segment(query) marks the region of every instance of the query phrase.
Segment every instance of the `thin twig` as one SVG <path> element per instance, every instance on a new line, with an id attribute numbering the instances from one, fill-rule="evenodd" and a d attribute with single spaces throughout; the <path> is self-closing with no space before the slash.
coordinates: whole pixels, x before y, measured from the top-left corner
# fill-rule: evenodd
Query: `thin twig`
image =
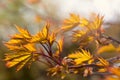
<path id="1" fill-rule="evenodd" d="M 119 41 L 115 39 L 110 36 L 105 35 L 101 35 L 101 37 L 111 40 L 114 42 L 118 43 L 119 45 L 120 43 L 120 41 Z"/>
<path id="2" fill-rule="evenodd" d="M 61 65 L 61 61 L 57 60 L 54 56 L 53 58 L 52 47 L 49 42 L 48 40 L 48 45 L 47 45 L 49 50 L 49 54 L 53 61 L 57 63 L 59 65 Z"/>
<path id="3" fill-rule="evenodd" d="M 104 66 L 99 66 L 95 64 L 83 64 L 85 65 L 74 66 L 70 66 L 67 68 L 72 69 L 76 69 L 86 67 L 102 67 Z"/>
<path id="4" fill-rule="evenodd" d="M 120 55 L 107 59 L 108 62 L 112 63 L 116 61 L 120 60 Z"/>
<path id="5" fill-rule="evenodd" d="M 52 53 L 52 49 L 50 44 L 48 40 L 48 44 L 46 44 L 48 47 L 49 51 L 49 55 L 52 57 L 53 56 Z"/>
<path id="6" fill-rule="evenodd" d="M 49 50 L 47 49 L 45 45 L 40 42 L 41 45 L 47 52 L 49 55 Z"/>

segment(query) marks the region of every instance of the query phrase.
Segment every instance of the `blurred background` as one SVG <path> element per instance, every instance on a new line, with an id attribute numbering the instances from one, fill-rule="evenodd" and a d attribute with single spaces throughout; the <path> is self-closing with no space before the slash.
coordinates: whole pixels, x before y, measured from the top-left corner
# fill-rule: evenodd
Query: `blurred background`
<path id="1" fill-rule="evenodd" d="M 30 69 L 24 68 L 21 71 L 17 72 L 16 73 L 14 68 L 9 68 L 11 69 L 6 68 L 5 63 L 1 60 L 4 58 L 4 54 L 8 51 L 6 47 L 2 44 L 6 41 L 9 40 L 9 36 L 17 32 L 15 26 L 14 27 L 15 24 L 23 27 L 28 29 L 33 34 L 40 30 L 41 26 L 42 27 L 46 20 L 49 20 L 52 24 L 56 25 L 53 27 L 56 28 L 62 23 L 62 20 L 68 17 L 70 13 L 75 13 L 80 15 L 84 17 L 88 17 L 93 13 L 99 14 L 104 16 L 104 23 L 103 25 L 106 31 L 106 34 L 118 40 L 120 40 L 120 9 L 119 11 L 120 0 L 68 0 L 70 1 L 66 0 L 0 0 L 0 80 L 59 80 L 58 78 L 54 77 L 52 78 L 46 75 L 46 71 L 47 66 L 44 65 L 36 62 L 37 63 L 33 63 Z M 73 80 L 73 78 L 71 79 L 71 75 L 69 75 L 65 80 Z M 73 49 L 74 46 L 71 45 L 69 49 Z M 80 80 L 79 79 L 75 77 L 74 79 L 76 80 Z M 73 76 L 74 78 L 74 75 L 72 75 Z"/>

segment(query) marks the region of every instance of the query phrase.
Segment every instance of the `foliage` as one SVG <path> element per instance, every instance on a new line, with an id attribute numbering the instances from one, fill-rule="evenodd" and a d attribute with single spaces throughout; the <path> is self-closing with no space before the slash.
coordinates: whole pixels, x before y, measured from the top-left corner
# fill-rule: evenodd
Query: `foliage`
<path id="1" fill-rule="evenodd" d="M 48 76 L 49 75 L 53 76 L 58 75 L 63 79 L 68 75 L 66 74 L 79 74 L 85 77 L 91 75 L 97 74 L 101 75 L 105 77 L 105 80 L 119 80 L 120 78 L 120 68 L 114 65 L 119 63 L 120 57 L 120 56 L 115 57 L 108 59 L 106 59 L 100 55 L 106 52 L 107 52 L 108 55 L 111 51 L 116 53 L 117 51 L 119 54 L 120 49 L 119 46 L 120 42 L 108 36 L 105 36 L 104 33 L 102 26 L 103 22 L 103 16 L 98 15 L 92 16 L 92 20 L 91 18 L 89 19 L 81 17 L 75 14 L 70 14 L 70 18 L 65 19 L 63 22 L 62 27 L 58 28 L 57 30 L 55 29 L 51 30 L 51 23 L 49 22 L 45 22 L 47 23 L 43 26 L 42 30 L 35 34 L 33 35 L 26 29 L 21 28 L 23 27 L 17 26 L 16 27 L 19 32 L 20 33 L 15 34 L 11 36 L 9 41 L 5 43 L 5 45 L 11 52 L 5 54 L 5 58 L 4 61 L 5 61 L 8 68 L 16 66 L 16 71 L 18 71 L 24 67 L 25 66 L 26 66 L 30 67 L 31 63 L 36 61 L 43 62 L 49 66 L 48 72 Z M 65 32 L 70 31 L 73 30 L 72 36 L 73 46 L 75 42 L 79 43 L 79 47 L 67 56 L 62 57 L 62 54 L 65 54 L 63 50 L 64 50 L 64 39 L 65 39 L 62 33 L 67 33 Z M 90 51 L 87 47 L 92 44 L 96 45 L 94 51 Z M 119 44 L 115 45 L 111 42 L 115 42 Z M 77 28 L 77 30 L 74 29 Z M 103 74 L 107 73 L 106 74 L 106 75 Z"/>

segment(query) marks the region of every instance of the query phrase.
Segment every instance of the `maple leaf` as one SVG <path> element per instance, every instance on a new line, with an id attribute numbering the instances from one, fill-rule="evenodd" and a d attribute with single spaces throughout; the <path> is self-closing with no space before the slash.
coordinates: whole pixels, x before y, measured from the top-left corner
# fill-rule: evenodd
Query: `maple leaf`
<path id="1" fill-rule="evenodd" d="M 31 52 L 35 52 L 36 51 L 35 44 L 31 43 L 27 43 L 29 44 L 23 45 L 27 50 Z"/>
<path id="2" fill-rule="evenodd" d="M 22 44 L 21 41 L 23 40 L 17 40 L 13 39 L 15 40 L 11 40 L 5 43 L 4 45 L 8 48 L 13 51 L 27 51 L 25 50 L 32 52 L 36 51 L 35 44 L 31 43 L 29 43 L 25 42 L 27 43 L 23 42 L 26 44 Z"/>
<path id="3" fill-rule="evenodd" d="M 101 26 L 103 22 L 103 15 L 101 18 L 98 14 L 91 23 L 89 20 L 89 23 L 86 27 L 91 30 L 93 30 L 100 29 L 101 31 Z"/>
<path id="4" fill-rule="evenodd" d="M 77 30 L 73 32 L 73 35 L 72 33 L 73 39 L 72 37 L 73 42 L 79 42 L 79 44 L 81 48 L 90 44 L 94 39 L 95 38 L 91 35 L 89 35 L 87 31 L 89 30 Z"/>
<path id="5" fill-rule="evenodd" d="M 73 61 L 75 61 L 77 65 L 83 63 L 83 62 L 92 60 L 93 56 L 90 54 L 91 53 L 87 51 L 82 49 L 82 52 L 78 51 L 76 51 L 76 52 L 69 55 L 68 54 L 68 58 L 71 58 L 75 60 Z"/>
<path id="6" fill-rule="evenodd" d="M 50 23 L 48 21 L 47 24 L 43 27 L 42 31 L 41 31 L 43 36 L 46 38 L 47 37 L 49 33 Z"/>
<path id="7" fill-rule="evenodd" d="M 16 26 L 17 30 L 18 28 L 19 34 L 14 34 L 16 35 L 11 36 L 11 40 L 9 40 L 9 41 L 5 43 L 5 46 L 9 48 L 10 50 L 15 51 L 15 53 L 7 54 L 5 55 L 5 59 L 4 59 L 7 63 L 6 62 L 7 67 L 10 67 L 17 66 L 17 71 L 19 71 L 25 64 L 29 64 L 33 61 L 35 61 L 33 60 L 37 58 L 35 57 L 39 55 L 34 54 L 32 53 L 36 51 L 35 44 L 31 43 L 29 43 L 30 40 L 32 36 L 31 35 L 28 31 L 18 26 Z"/>
<path id="8" fill-rule="evenodd" d="M 16 25 L 17 30 L 20 32 L 20 35 L 16 35 L 12 37 L 16 38 L 14 37 L 19 38 L 21 37 L 19 36 L 23 36 L 23 38 L 27 38 L 27 39 L 31 38 L 31 37 L 30 33 L 26 30 L 22 28 L 21 27 Z"/>
<path id="9" fill-rule="evenodd" d="M 22 51 L 26 49 L 21 45 L 17 46 L 19 45 L 14 45 L 4 44 L 9 50 L 14 51 L 20 51 L 21 50 Z"/>
<path id="10" fill-rule="evenodd" d="M 29 42 L 43 42 L 43 43 L 47 41 L 45 41 L 47 38 L 49 33 L 49 29 L 50 25 L 48 22 L 43 28 L 42 30 L 32 37 L 31 41 Z"/>
<path id="11" fill-rule="evenodd" d="M 12 36 L 10 36 L 12 40 L 13 39 L 21 39 L 25 38 L 21 35 L 23 34 L 15 34 Z"/>
<path id="12" fill-rule="evenodd" d="M 72 37 L 73 35 L 73 41 L 76 42 L 77 41 L 84 36 L 85 36 L 87 31 L 83 30 L 76 30 L 75 32 L 74 30 Z"/>
<path id="13" fill-rule="evenodd" d="M 17 69 L 16 70 L 18 71 L 24 66 L 27 64 L 29 64 L 37 59 L 39 55 L 37 54 L 32 53 L 28 52 L 23 52 L 25 51 L 22 52 L 21 50 L 20 52 L 14 53 L 10 53 L 5 55 L 5 59 L 4 60 L 6 61 L 6 65 L 9 69 L 10 68 L 14 66 L 17 66 Z"/>
<path id="14" fill-rule="evenodd" d="M 19 39 L 12 39 L 7 42 L 6 43 L 6 44 L 13 45 L 23 44 L 25 42 Z"/>
<path id="15" fill-rule="evenodd" d="M 58 48 L 60 52 L 62 52 L 63 46 L 63 36 L 62 39 L 61 37 L 59 41 L 58 39 Z"/>
<path id="16" fill-rule="evenodd" d="M 50 44 L 51 45 L 52 45 L 56 38 L 56 33 L 53 32 L 47 36 L 49 37 L 47 38 Z"/>
<path id="17" fill-rule="evenodd" d="M 80 25 L 80 27 L 84 27 L 88 25 L 89 24 L 89 20 L 88 20 L 85 18 L 81 18 L 80 21 L 79 27 Z"/>
<path id="18" fill-rule="evenodd" d="M 62 25 L 62 30 L 66 30 L 65 31 L 73 28 L 80 24 L 80 20 L 79 16 L 74 14 L 70 14 L 70 18 L 64 20 L 63 27 Z"/>
<path id="19" fill-rule="evenodd" d="M 9 38 L 11 38 L 7 43 L 6 41 L 5 46 L 9 48 L 11 50 L 16 50 L 14 51 L 19 50 L 25 50 L 23 46 L 24 45 L 26 45 L 28 43 L 32 36 L 31 35 L 28 31 L 18 26 L 16 26 L 16 27 L 19 32 L 19 34 L 15 34 Z"/>

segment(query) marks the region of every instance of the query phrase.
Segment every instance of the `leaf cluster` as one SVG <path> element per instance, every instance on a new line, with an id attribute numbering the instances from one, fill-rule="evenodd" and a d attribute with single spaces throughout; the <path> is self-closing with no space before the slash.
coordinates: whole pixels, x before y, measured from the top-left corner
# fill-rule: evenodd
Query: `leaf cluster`
<path id="1" fill-rule="evenodd" d="M 30 67 L 31 63 L 37 61 L 41 62 L 51 67 L 47 70 L 49 75 L 53 76 L 58 75 L 63 79 L 65 78 L 67 74 L 77 74 L 81 73 L 84 77 L 91 75 L 97 74 L 96 73 L 105 77 L 105 80 L 119 80 L 120 78 L 120 68 L 115 66 L 112 62 L 117 63 L 119 62 L 120 58 L 119 56 L 114 58 L 108 59 L 104 59 L 100 54 L 108 52 L 106 53 L 112 52 L 119 53 L 120 50 L 119 43 L 117 47 L 111 42 L 115 42 L 118 43 L 118 40 L 117 42 L 113 39 L 105 36 L 104 33 L 105 33 L 102 27 L 103 21 L 103 16 L 97 15 L 93 16 L 89 19 L 81 17 L 78 15 L 74 14 L 70 14 L 70 17 L 64 20 L 62 26 L 56 30 L 52 30 L 51 32 L 50 28 L 51 26 L 49 22 L 48 22 L 43 26 L 42 30 L 35 34 L 34 35 L 30 34 L 28 30 L 18 26 L 16 26 L 16 29 L 20 32 L 11 36 L 9 41 L 5 43 L 5 46 L 12 52 L 5 54 L 5 58 L 4 61 L 6 62 L 6 66 L 10 68 L 16 66 L 16 70 L 19 71 L 23 66 L 27 66 Z M 68 31 L 72 31 L 72 38 L 73 44 L 72 42 L 73 46 L 76 41 L 79 45 L 78 49 L 71 53 L 67 56 L 62 57 L 63 52 L 65 54 L 63 50 L 64 41 L 64 37 L 59 33 L 63 32 L 64 33 Z M 94 53 L 90 51 L 87 47 L 88 46 L 92 44 L 93 43 L 96 47 Z M 77 28 L 77 31 L 72 29 Z M 107 75 L 102 74 L 107 72 Z"/>

